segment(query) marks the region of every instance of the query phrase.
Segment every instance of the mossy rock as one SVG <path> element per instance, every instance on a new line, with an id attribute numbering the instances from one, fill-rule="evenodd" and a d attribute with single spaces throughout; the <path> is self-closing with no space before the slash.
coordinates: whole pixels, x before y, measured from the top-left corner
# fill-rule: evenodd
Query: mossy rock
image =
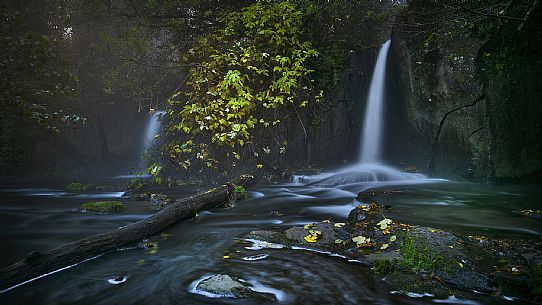
<path id="1" fill-rule="evenodd" d="M 394 271 L 386 276 L 383 281 L 393 290 L 404 294 L 411 293 L 416 293 L 421 294 L 428 293 L 438 298 L 444 298 L 449 296 L 450 292 L 446 286 L 434 279 L 430 277 L 423 277 L 419 275 L 415 274 L 409 274 L 398 271 Z"/>
<path id="2" fill-rule="evenodd" d="M 247 198 L 248 198 L 248 193 L 244 187 L 242 186 L 235 185 L 234 187 L 234 191 L 236 195 L 236 199 L 239 200 L 243 200 Z"/>
<path id="3" fill-rule="evenodd" d="M 90 202 L 82 204 L 80 208 L 82 212 L 83 211 L 99 213 L 107 213 L 121 211 L 126 209 L 126 207 L 122 202 L 116 201 L 98 201 L 96 202 Z"/>
<path id="4" fill-rule="evenodd" d="M 70 191 L 81 191 L 96 190 L 97 188 L 95 185 L 91 184 L 74 183 L 70 183 L 65 187 Z"/>

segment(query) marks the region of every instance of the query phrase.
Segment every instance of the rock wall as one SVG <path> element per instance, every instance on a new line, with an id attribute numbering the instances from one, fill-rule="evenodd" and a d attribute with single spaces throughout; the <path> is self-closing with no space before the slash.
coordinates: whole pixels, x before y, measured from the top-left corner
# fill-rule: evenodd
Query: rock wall
<path id="1" fill-rule="evenodd" d="M 521 32 L 506 33 L 486 41 L 481 41 L 466 35 L 431 50 L 421 50 L 419 40 L 401 25 L 412 24 L 413 20 L 398 20 L 392 31 L 392 47 L 389 54 L 388 75 L 388 126 L 386 139 L 387 147 L 386 155 L 391 163 L 401 166 L 413 166 L 433 176 L 479 182 L 500 181 L 539 180 L 542 172 L 542 100 L 542 57 L 532 50 L 540 49 L 541 39 L 532 40 L 532 31 L 540 31 L 539 27 Z M 508 52 L 506 62 L 495 67 L 488 67 L 487 54 L 500 52 L 507 48 L 512 51 Z M 516 47 L 517 40 L 529 42 Z M 441 129 L 439 134 L 439 126 L 445 116 Z"/>
<path id="2" fill-rule="evenodd" d="M 337 166 L 346 163 L 352 163 L 357 161 L 360 147 L 360 133 L 367 96 L 378 49 L 368 49 L 351 53 L 348 66 L 341 80 L 336 86 L 325 102 L 328 109 L 321 116 L 313 119 L 310 126 L 310 137 L 312 161 L 322 167 Z"/>

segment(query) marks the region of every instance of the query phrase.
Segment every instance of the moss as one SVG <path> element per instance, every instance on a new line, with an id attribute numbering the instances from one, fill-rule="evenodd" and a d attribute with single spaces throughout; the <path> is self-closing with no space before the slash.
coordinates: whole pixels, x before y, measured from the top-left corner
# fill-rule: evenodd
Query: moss
<path id="1" fill-rule="evenodd" d="M 381 260 L 377 260 L 373 262 L 373 269 L 376 273 L 383 274 L 387 274 L 392 272 L 398 269 L 398 261 L 396 260 L 383 259 Z"/>
<path id="2" fill-rule="evenodd" d="M 125 210 L 126 206 L 121 202 L 117 201 L 98 201 L 96 202 L 90 202 L 82 204 L 80 208 L 82 211 L 86 211 L 100 213 L 106 213 Z"/>
<path id="3" fill-rule="evenodd" d="M 83 191 L 94 190 L 98 188 L 92 184 L 73 183 L 71 183 L 66 186 L 67 190 L 72 191 Z"/>
<path id="4" fill-rule="evenodd" d="M 531 274 L 531 278 L 530 282 L 532 283 L 533 287 L 531 293 L 536 296 L 542 296 L 542 265 L 535 265 L 532 269 Z"/>
<path id="5" fill-rule="evenodd" d="M 399 261 L 399 264 L 408 269 L 414 272 L 425 271 L 433 271 L 448 267 L 452 265 L 451 259 L 448 259 L 444 256 L 432 250 L 428 245 L 421 241 L 417 240 L 405 233 L 402 237 L 401 247 L 400 249 L 403 259 Z"/>
<path id="6" fill-rule="evenodd" d="M 234 187 L 234 191 L 236 194 L 237 200 L 242 200 L 247 198 L 248 196 L 248 194 L 245 188 L 242 186 L 235 185 Z"/>
<path id="7" fill-rule="evenodd" d="M 294 245 L 296 243 L 291 239 L 290 239 L 285 235 L 287 234 L 280 234 L 277 239 L 276 242 L 285 246 L 289 248 L 290 247 Z"/>

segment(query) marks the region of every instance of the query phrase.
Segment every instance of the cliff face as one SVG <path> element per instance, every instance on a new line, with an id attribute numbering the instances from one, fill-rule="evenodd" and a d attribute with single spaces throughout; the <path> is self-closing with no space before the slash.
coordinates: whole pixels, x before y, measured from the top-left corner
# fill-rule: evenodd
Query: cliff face
<path id="1" fill-rule="evenodd" d="M 425 171 L 433 176 L 482 182 L 539 178 L 542 171 L 542 125 L 540 121 L 542 114 L 542 57 L 532 50 L 540 49 L 540 38 L 534 39 L 533 31 L 540 32 L 533 22 L 528 23 L 524 31 L 501 34 L 484 42 L 466 35 L 431 50 L 421 50 L 420 41 L 409 33 L 402 25 L 413 21 L 398 20 L 392 31 L 392 48 L 389 55 L 388 76 L 388 104 L 389 128 L 387 132 L 388 156 L 394 163 L 401 165 L 412 165 Z M 501 53 L 507 49 L 506 60 L 497 63 L 489 61 L 488 56 Z M 527 41 L 524 45 L 516 46 L 518 40 Z M 511 34 L 519 37 L 509 38 Z"/>
<path id="2" fill-rule="evenodd" d="M 343 76 L 322 106 L 321 112 L 309 122 L 311 161 L 322 167 L 336 166 L 346 163 L 352 163 L 357 161 L 360 147 L 360 134 L 367 96 L 378 49 L 367 49 L 362 51 L 352 52 L 350 57 L 348 66 Z"/>
<path id="3" fill-rule="evenodd" d="M 403 169 L 419 170 L 432 176 L 477 182 L 535 180 L 541 178 L 542 168 L 542 62 L 542 57 L 536 50 L 542 49 L 539 18 L 532 18 L 521 32 L 498 33 L 489 40 L 480 40 L 467 34 L 430 49 L 421 47 L 420 38 L 413 35 L 404 25 L 415 23 L 417 20 L 400 20 L 409 16 L 399 16 L 391 31 L 392 46 L 388 55 L 384 128 L 384 161 Z M 309 155 L 303 158 L 320 167 L 329 168 L 357 161 L 359 149 L 360 133 L 369 85 L 378 49 L 368 49 L 352 53 L 343 77 L 315 114 L 302 116 L 303 126 L 298 123 L 292 125 L 293 152 L 296 157 Z M 488 56 L 502 55 L 502 50 L 507 50 L 505 63 L 492 63 Z M 517 45 L 518 40 L 524 40 L 525 44 Z M 308 131 L 306 139 L 302 130 Z M 302 147 L 309 147 L 303 153 Z"/>
<path id="4" fill-rule="evenodd" d="M 482 42 L 471 39 L 465 39 L 458 41 L 444 49 L 435 49 L 423 54 L 409 40 L 408 35 L 396 27 L 392 33 L 392 47 L 388 72 L 389 78 L 388 111 L 390 118 L 390 130 L 388 131 L 389 155 L 396 163 L 413 166 L 434 176 L 458 179 L 484 180 L 490 177 L 489 156 L 490 132 L 488 128 L 487 105 L 487 98 L 483 98 L 483 85 L 480 79 L 476 65 L 476 56 Z"/>

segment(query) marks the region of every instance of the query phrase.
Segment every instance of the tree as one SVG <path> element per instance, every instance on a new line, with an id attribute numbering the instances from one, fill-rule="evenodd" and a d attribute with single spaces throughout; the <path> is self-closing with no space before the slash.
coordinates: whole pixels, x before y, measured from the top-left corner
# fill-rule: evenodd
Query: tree
<path id="1" fill-rule="evenodd" d="M 310 70 L 307 66 L 307 60 L 318 55 L 309 42 L 301 40 L 302 14 L 291 1 L 259 1 L 236 12 L 230 12 L 222 19 L 223 27 L 199 39 L 184 60 L 193 65 L 190 69 L 185 90 L 176 93 L 168 102 L 168 112 L 171 122 L 168 126 L 169 143 L 165 147 L 168 159 L 177 167 L 186 169 L 195 164 L 217 169 L 221 160 L 228 160 L 230 164 L 271 153 L 271 145 L 283 153 L 288 142 L 280 135 L 280 125 L 284 117 L 284 112 L 300 107 L 304 107 L 311 101 L 319 98 L 320 94 L 311 90 Z"/>

